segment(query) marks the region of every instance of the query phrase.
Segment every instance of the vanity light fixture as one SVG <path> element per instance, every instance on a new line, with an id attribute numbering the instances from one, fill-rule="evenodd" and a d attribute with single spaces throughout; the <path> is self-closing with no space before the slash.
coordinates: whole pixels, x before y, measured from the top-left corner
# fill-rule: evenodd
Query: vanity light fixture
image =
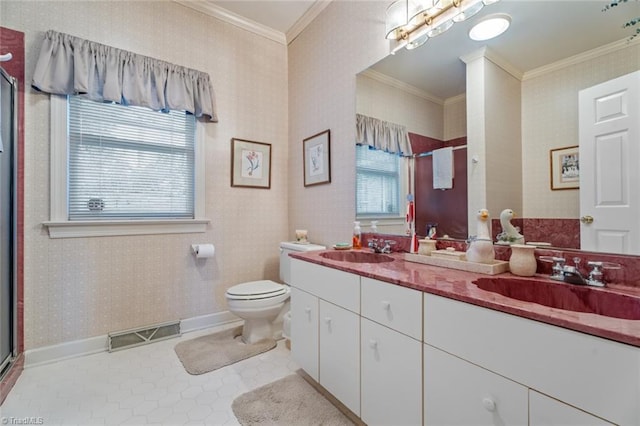
<path id="1" fill-rule="evenodd" d="M 494 14 L 486 17 L 481 20 L 470 29 L 469 36 L 472 40 L 479 41 L 489 40 L 498 36 L 503 33 L 509 28 L 511 21 L 511 17 L 506 14 Z"/>
<path id="2" fill-rule="evenodd" d="M 486 5 L 493 4 L 499 0 L 396 0 L 386 9 L 386 39 L 395 40 L 396 44 L 390 53 L 394 53 L 402 48 L 413 49 L 421 45 L 429 39 L 445 32 L 456 22 L 461 22 L 476 14 Z"/>

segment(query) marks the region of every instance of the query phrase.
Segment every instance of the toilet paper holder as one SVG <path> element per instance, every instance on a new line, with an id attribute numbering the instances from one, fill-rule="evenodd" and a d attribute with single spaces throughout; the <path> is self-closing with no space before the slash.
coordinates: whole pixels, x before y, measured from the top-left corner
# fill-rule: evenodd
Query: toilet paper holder
<path id="1" fill-rule="evenodd" d="M 211 244 L 192 244 L 191 247 L 192 252 L 196 258 L 210 258 L 214 256 L 215 252 L 215 247 Z"/>

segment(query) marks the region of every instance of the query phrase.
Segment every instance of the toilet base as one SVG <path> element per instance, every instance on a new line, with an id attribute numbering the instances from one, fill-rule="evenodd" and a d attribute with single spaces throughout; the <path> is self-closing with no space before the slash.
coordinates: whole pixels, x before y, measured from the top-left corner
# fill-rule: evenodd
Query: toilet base
<path id="1" fill-rule="evenodd" d="M 251 344 L 267 339 L 272 339 L 273 337 L 272 321 L 265 319 L 254 319 L 246 320 L 246 318 L 243 326 L 242 341 L 246 344 Z"/>

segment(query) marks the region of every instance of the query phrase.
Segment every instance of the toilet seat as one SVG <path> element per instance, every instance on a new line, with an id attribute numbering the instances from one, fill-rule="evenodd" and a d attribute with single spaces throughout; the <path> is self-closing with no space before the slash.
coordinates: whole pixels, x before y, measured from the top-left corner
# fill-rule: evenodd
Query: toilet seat
<path id="1" fill-rule="evenodd" d="M 287 286 L 268 280 L 257 281 L 247 282 L 233 286 L 226 291 L 227 298 L 233 300 L 252 300 L 267 299 L 277 297 L 287 293 Z"/>

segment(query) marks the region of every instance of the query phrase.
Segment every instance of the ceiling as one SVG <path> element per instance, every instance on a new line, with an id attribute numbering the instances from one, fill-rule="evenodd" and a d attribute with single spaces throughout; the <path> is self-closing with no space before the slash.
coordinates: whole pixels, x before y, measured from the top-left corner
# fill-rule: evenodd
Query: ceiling
<path id="1" fill-rule="evenodd" d="M 215 0 L 209 0 L 209 2 L 248 19 L 280 32 L 286 34 L 303 15 L 309 10 L 316 0 L 282 0 L 278 1 L 268 0 L 225 0 L 221 1 Z"/>
<path id="2" fill-rule="evenodd" d="M 632 1 L 603 12 L 603 7 L 610 1 L 602 0 L 504 0 L 486 7 L 469 21 L 456 24 L 447 32 L 428 41 L 422 46 L 412 51 L 403 49 L 374 65 L 371 69 L 397 80 L 402 81 L 440 99 L 446 99 L 463 93 L 465 89 L 465 65 L 459 58 L 485 46 L 520 72 L 524 73 L 568 57 L 623 39 L 631 34 L 631 30 L 622 28 L 623 23 L 640 15 L 640 1 Z M 261 0 L 247 0 L 225 1 L 209 0 L 209 2 L 259 24 L 285 34 L 321 3 L 326 4 L 328 0 L 289 0 L 283 1 Z M 495 13 L 508 13 L 513 22 L 506 33 L 492 40 L 481 42 L 471 41 L 467 35 L 472 24 L 483 17 Z"/>

